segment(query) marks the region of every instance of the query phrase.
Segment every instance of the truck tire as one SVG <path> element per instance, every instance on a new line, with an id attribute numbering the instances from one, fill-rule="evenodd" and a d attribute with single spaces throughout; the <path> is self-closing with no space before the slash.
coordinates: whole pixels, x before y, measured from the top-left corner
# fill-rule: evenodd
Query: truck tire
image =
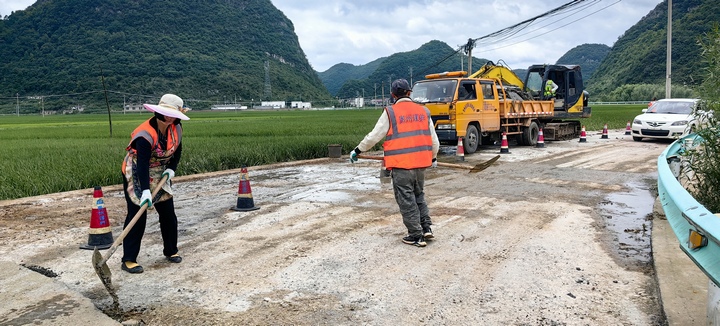
<path id="1" fill-rule="evenodd" d="M 522 142 L 521 140 L 522 145 L 531 146 L 536 146 L 539 132 L 539 128 L 536 122 L 534 120 L 529 126 L 522 129 Z"/>
<path id="2" fill-rule="evenodd" d="M 473 125 L 468 125 L 465 138 L 463 140 L 464 153 L 469 154 L 476 152 L 480 140 L 479 135 L 478 128 Z"/>

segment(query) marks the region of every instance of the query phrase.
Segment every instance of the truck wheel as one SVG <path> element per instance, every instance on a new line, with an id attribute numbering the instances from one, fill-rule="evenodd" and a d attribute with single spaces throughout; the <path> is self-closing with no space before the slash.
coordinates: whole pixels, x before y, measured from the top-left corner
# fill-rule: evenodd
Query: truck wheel
<path id="1" fill-rule="evenodd" d="M 473 125 L 468 125 L 465 138 L 463 140 L 464 152 L 468 154 L 472 154 L 477 150 L 478 144 L 480 140 L 479 135 L 477 128 Z"/>
<path id="2" fill-rule="evenodd" d="M 539 128 L 536 122 L 532 121 L 530 125 L 522 130 L 522 145 L 532 146 L 536 146 L 538 137 L 539 132 Z"/>

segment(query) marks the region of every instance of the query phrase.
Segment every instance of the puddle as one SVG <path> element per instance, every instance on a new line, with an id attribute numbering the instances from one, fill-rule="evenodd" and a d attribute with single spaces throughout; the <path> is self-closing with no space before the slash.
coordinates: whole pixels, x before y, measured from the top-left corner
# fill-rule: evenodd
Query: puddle
<path id="1" fill-rule="evenodd" d="M 607 229 L 612 237 L 611 246 L 622 262 L 629 265 L 636 265 L 645 266 L 651 263 L 652 259 L 651 237 L 652 221 L 652 210 L 655 199 L 648 186 L 640 183 L 627 183 L 627 187 L 631 191 L 622 193 L 613 193 L 606 197 L 599 207 Z"/>

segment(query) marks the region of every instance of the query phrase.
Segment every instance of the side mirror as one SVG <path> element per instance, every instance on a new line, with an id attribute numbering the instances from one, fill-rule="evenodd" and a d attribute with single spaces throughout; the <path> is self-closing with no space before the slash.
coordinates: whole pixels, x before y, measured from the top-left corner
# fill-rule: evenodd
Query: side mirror
<path id="1" fill-rule="evenodd" d="M 646 113 L 648 109 L 646 108 L 644 109 L 642 109 L 642 113 Z"/>

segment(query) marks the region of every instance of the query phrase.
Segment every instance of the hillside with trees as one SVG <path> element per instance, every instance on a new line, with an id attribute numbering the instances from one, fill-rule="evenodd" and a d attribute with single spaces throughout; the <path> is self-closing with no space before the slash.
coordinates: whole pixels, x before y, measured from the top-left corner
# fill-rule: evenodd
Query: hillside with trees
<path id="1" fill-rule="evenodd" d="M 610 51 L 588 83 L 590 93 L 598 100 L 620 100 L 662 98 L 665 94 L 668 2 L 664 1 L 623 34 L 612 47 Z M 714 22 L 720 21 L 720 13 L 717 9 L 718 2 L 706 0 L 673 1 L 672 56 L 672 70 L 671 79 L 673 86 L 671 97 L 698 96 L 691 91 L 703 82 L 706 65 L 701 58 L 701 47 L 697 45 L 700 37 L 711 30 Z"/>
<path id="2" fill-rule="evenodd" d="M 44 97 L 44 110 L 60 110 L 79 102 L 89 108 L 105 108 L 104 91 L 108 89 L 114 109 L 119 109 L 123 102 L 141 102 L 168 92 L 178 93 L 195 108 L 202 109 L 214 104 L 238 101 L 246 102 L 263 100 L 308 101 L 329 104 L 332 98 L 309 63 L 299 44 L 292 22 L 268 0 L 230 0 L 140 1 L 41 0 L 22 11 L 17 11 L 0 21 L 0 91 L 0 113 L 15 112 L 15 95 L 25 98 Z M 57 94 L 76 94 L 72 96 L 49 96 Z"/>
<path id="3" fill-rule="evenodd" d="M 556 61 L 556 64 L 573 65 L 580 65 L 583 73 L 583 78 L 587 81 L 593 75 L 602 61 L 610 51 L 610 47 L 603 44 L 584 44 L 575 47 L 567 52 Z"/>

